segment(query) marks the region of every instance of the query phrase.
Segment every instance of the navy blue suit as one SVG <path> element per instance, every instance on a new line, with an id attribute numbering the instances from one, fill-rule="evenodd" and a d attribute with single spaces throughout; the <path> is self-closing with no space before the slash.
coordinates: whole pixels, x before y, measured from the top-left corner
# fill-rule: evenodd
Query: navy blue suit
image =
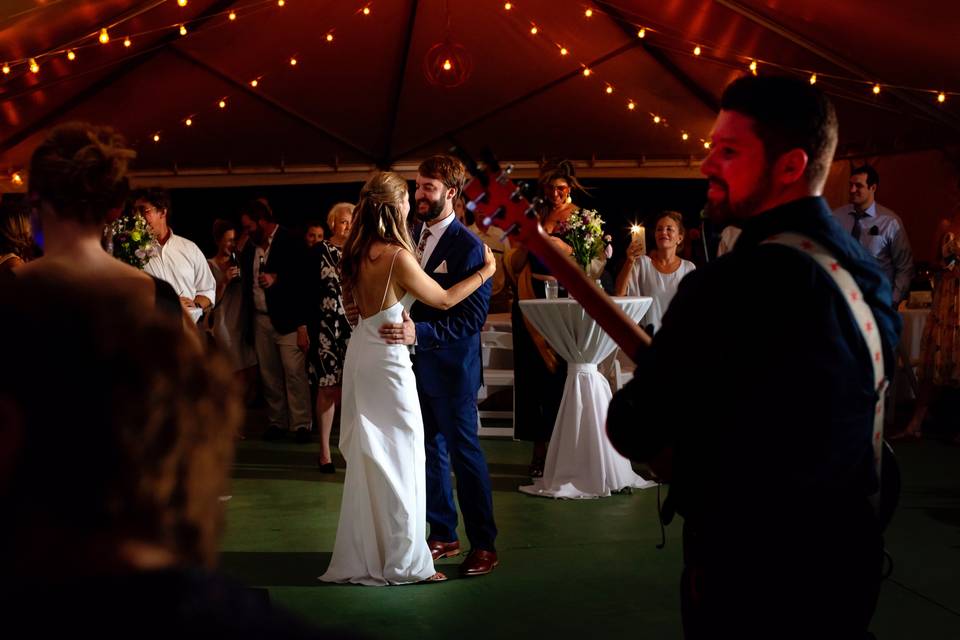
<path id="1" fill-rule="evenodd" d="M 479 443 L 476 398 L 482 379 L 479 335 L 487 316 L 491 287 L 489 280 L 459 304 L 445 312 L 417 302 L 410 311 L 416 326 L 417 343 L 413 360 L 425 429 L 427 502 L 427 519 L 430 525 L 430 539 L 448 542 L 457 540 L 457 514 L 450 481 L 451 463 L 456 477 L 458 499 L 471 548 L 495 551 L 494 542 L 497 531 L 494 523 L 490 480 L 485 457 Z M 425 271 L 445 289 L 481 269 L 484 259 L 484 244 L 455 219 L 441 236 L 425 267 Z M 436 268 L 446 261 L 447 273 L 436 273 Z"/>

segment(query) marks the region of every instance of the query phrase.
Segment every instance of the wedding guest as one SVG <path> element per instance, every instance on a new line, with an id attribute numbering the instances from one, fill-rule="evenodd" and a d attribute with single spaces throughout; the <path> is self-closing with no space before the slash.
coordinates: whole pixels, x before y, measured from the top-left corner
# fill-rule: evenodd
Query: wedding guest
<path id="1" fill-rule="evenodd" d="M 244 393 L 244 398 L 248 398 L 255 378 L 256 354 L 252 346 L 252 338 L 244 335 L 246 327 L 242 282 L 244 275 L 240 270 L 235 243 L 236 231 L 232 222 L 218 218 L 213 225 L 213 238 L 217 248 L 217 254 L 207 262 L 216 281 L 216 303 L 214 309 L 207 315 L 210 329 L 219 348 L 226 354 Z"/>
<path id="2" fill-rule="evenodd" d="M 559 408 L 566 376 L 566 362 L 556 354 L 543 337 L 524 317 L 520 309 L 519 300 L 545 298 L 545 281 L 556 281 L 545 265 L 523 247 L 518 247 L 508 252 L 504 261 L 505 270 L 512 282 L 516 294 L 511 311 L 514 353 L 515 438 L 533 442 L 533 451 L 529 471 L 531 477 L 542 477 L 549 442 Z M 537 185 L 545 203 L 539 214 L 542 227 L 560 251 L 566 255 L 573 254 L 573 248 L 552 233 L 565 223 L 578 208 L 572 201 L 571 191 L 586 193 L 576 176 L 574 167 L 569 161 L 561 160 L 544 165 Z"/>
<path id="3" fill-rule="evenodd" d="M 309 295 L 314 308 L 310 323 L 311 345 L 310 358 L 317 373 L 317 389 L 316 412 L 320 425 L 320 440 L 321 448 L 318 463 L 321 473 L 335 473 L 330 446 L 330 439 L 336 406 L 340 403 L 344 359 L 351 330 L 344 307 L 339 270 L 343 247 L 351 227 L 354 204 L 341 202 L 331 208 L 327 217 L 327 225 L 332 234 L 329 240 L 320 241 L 311 251 L 310 277 L 314 278 L 316 289 Z"/>
<path id="4" fill-rule="evenodd" d="M 130 293 L 85 276 L 82 282 L 50 279 L 40 282 L 17 279 L 0 285 L 0 335 L 19 337 L 5 344 L 4 357 L 18 365 L 0 367 L 0 508 L 6 521 L 0 532 L 0 557 L 6 578 L 0 586 L 0 611 L 7 634 L 50 638 L 72 636 L 107 638 L 326 638 L 215 570 L 225 515 L 224 503 L 217 499 L 227 491 L 235 436 L 242 420 L 242 409 L 232 385 L 230 367 L 218 353 L 207 353 L 175 317 L 129 305 Z M 105 159 L 118 151 L 101 130 L 87 158 L 109 174 L 92 171 L 84 176 L 94 182 L 76 184 L 68 175 L 58 184 L 75 189 L 96 186 L 105 190 L 98 205 L 123 201 L 112 196 L 117 167 Z M 115 270 L 127 288 L 148 290 L 151 278 L 124 273 L 130 268 L 109 257 L 122 268 Z M 59 386 L 53 402 L 48 383 L 53 362 L 59 375 L 70 382 Z M 96 236 L 83 227 L 85 248 L 92 254 Z M 71 209 L 76 215 L 92 206 L 86 203 Z M 63 258 L 58 249 L 46 268 Z M 60 247 L 59 236 L 50 239 L 50 247 Z M 50 182 L 33 185 L 46 190 Z"/>
<path id="5" fill-rule="evenodd" d="M 169 223 L 171 207 L 169 194 L 164 189 L 150 188 L 137 190 L 133 195 L 135 213 L 142 215 L 157 239 L 157 254 L 148 261 L 144 269 L 147 273 L 167 282 L 174 288 L 187 312 L 196 323 L 215 303 L 216 282 L 205 257 L 199 248 L 193 241 L 173 233 Z"/>
<path id="6" fill-rule="evenodd" d="M 661 319 L 674 295 L 681 280 L 696 267 L 692 262 L 680 258 L 678 252 L 683 244 L 685 235 L 682 214 L 674 211 L 665 211 L 658 217 L 655 228 L 656 249 L 648 255 L 643 255 L 643 245 L 639 243 L 631 243 L 627 248 L 625 261 L 617 278 L 616 285 L 616 295 L 647 296 L 654 300 L 640 322 L 652 334 L 660 327 Z"/>
<path id="7" fill-rule="evenodd" d="M 926 322 L 921 343 L 921 360 L 919 368 L 920 388 L 914 412 L 908 425 L 902 432 L 891 437 L 893 441 L 918 439 L 922 437 L 924 424 L 931 404 L 940 394 L 943 389 L 960 387 L 960 213 L 956 213 L 949 221 L 945 219 L 941 225 L 939 237 L 939 272 L 936 277 L 931 310 Z M 954 441 L 960 445 L 960 435 L 956 435 Z"/>
<path id="8" fill-rule="evenodd" d="M 304 241 L 308 249 L 312 248 L 320 242 L 324 240 L 325 234 L 323 225 L 318 220 L 311 220 L 306 223 L 306 226 L 304 236 Z"/>
<path id="9" fill-rule="evenodd" d="M 14 268 L 21 266 L 30 259 L 32 253 L 33 241 L 28 209 L 25 202 L 17 202 L 5 200 L 0 205 L 0 277 L 9 276 Z"/>
<path id="10" fill-rule="evenodd" d="M 42 257 L 16 268 L 13 272 L 18 279 L 40 282 L 51 281 L 87 289 L 94 286 L 121 294 L 124 306 L 147 310 L 160 307 L 178 319 L 185 319 L 177 295 L 168 284 L 116 259 L 105 251 L 101 243 L 104 221 L 121 209 L 129 191 L 126 175 L 128 164 L 136 154 L 126 147 L 123 137 L 110 128 L 75 122 L 57 126 L 33 153 L 30 165 L 28 197 L 36 215 L 35 237 L 42 238 Z"/>
<path id="11" fill-rule="evenodd" d="M 507 278 L 504 266 L 504 257 L 510 249 L 510 240 L 503 237 L 503 231 L 497 227 L 493 226 L 484 230 L 480 229 L 470 212 L 465 209 L 463 196 L 459 196 L 455 201 L 455 210 L 458 220 L 470 219 L 471 223 L 464 223 L 470 231 L 480 238 L 482 242 L 490 248 L 494 255 L 497 263 L 497 270 L 491 281 L 490 313 L 505 313 L 510 312 L 513 299 L 513 291 Z M 461 211 L 466 212 L 462 216 Z"/>

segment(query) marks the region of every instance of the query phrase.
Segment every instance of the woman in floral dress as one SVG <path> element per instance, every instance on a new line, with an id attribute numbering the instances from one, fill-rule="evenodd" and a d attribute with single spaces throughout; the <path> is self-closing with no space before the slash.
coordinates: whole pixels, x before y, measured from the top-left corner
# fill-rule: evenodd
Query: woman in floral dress
<path id="1" fill-rule="evenodd" d="M 317 305 L 312 323 L 311 333 L 316 339 L 312 341 L 311 360 L 317 374 L 318 384 L 316 412 L 320 425 L 320 435 L 321 451 L 317 462 L 322 473 L 335 473 L 330 446 L 330 438 L 336 406 L 340 401 L 343 364 L 351 329 L 345 314 L 339 275 L 339 268 L 343 245 L 346 240 L 351 224 L 354 206 L 349 203 L 338 203 L 331 208 L 326 221 L 331 232 L 331 238 L 320 242 L 311 249 L 314 259 L 313 263 L 319 270 L 319 290 L 314 297 Z"/>

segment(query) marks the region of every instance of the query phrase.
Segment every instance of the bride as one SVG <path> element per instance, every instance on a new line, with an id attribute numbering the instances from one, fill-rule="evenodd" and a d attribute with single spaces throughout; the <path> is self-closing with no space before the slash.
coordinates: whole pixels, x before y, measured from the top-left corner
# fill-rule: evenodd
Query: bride
<path id="1" fill-rule="evenodd" d="M 340 517 L 331 562 L 321 581 L 381 585 L 447 580 L 445 575 L 435 571 L 426 538 L 425 454 L 422 416 L 408 346 L 386 344 L 377 331 L 383 323 L 402 322 L 402 315 L 416 300 L 444 310 L 464 300 L 495 273 L 495 260 L 488 247 L 482 268 L 446 291 L 422 270 L 412 247 L 406 223 L 410 207 L 406 181 L 396 173 L 382 171 L 363 186 L 340 264 L 344 295 L 352 295 L 361 317 L 350 339 L 344 363 L 340 449 L 347 463 Z"/>

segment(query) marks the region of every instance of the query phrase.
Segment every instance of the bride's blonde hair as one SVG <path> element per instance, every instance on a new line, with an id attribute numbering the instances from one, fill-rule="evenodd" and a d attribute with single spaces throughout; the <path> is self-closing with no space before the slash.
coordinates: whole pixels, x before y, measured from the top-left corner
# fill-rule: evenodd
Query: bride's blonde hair
<path id="1" fill-rule="evenodd" d="M 401 211 L 401 203 L 409 197 L 406 181 L 399 174 L 392 172 L 380 172 L 371 177 L 361 189 L 359 201 L 354 210 L 351 228 L 344 246 L 340 266 L 342 283 L 347 287 L 356 283 L 363 258 L 374 240 L 398 245 L 414 254 L 414 252 L 408 229 Z"/>

